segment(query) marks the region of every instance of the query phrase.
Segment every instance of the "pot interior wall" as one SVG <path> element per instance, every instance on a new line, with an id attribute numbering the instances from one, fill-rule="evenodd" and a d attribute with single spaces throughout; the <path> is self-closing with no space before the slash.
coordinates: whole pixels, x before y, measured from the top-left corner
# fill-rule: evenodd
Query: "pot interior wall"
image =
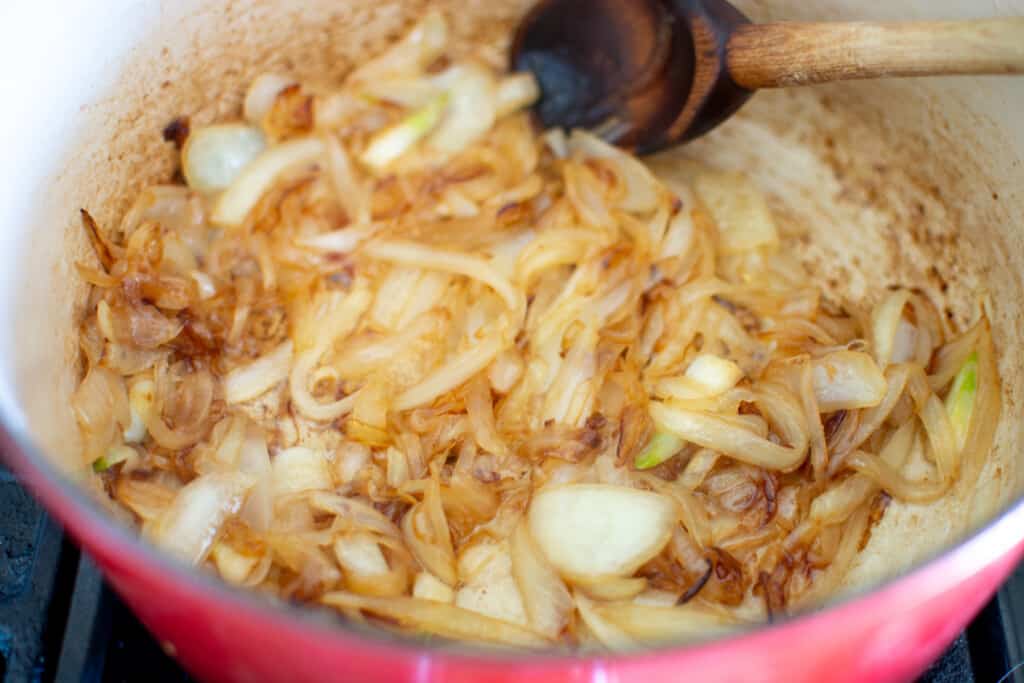
<path id="1" fill-rule="evenodd" d="M 74 337 L 84 295 L 72 263 L 91 258 L 77 212 L 84 206 L 104 225 L 116 224 L 136 193 L 147 184 L 171 178 L 177 155 L 159 134 L 168 120 L 185 113 L 198 125 L 236 112 L 245 84 L 261 71 L 275 70 L 326 83 L 337 82 L 351 65 L 399 34 L 428 3 L 321 0 L 147 3 L 41 0 L 12 22 L 29 37 L 5 46 L 10 58 L 37 65 L 32 74 L 18 74 L 4 87 L 33 96 L 9 98 L 7 130 L 26 131 L 13 141 L 6 157 L 9 199 L 0 205 L 0 246 L 8 260 L 2 270 L 0 404 L 66 472 L 84 472 L 68 399 L 80 373 Z M 708 138 L 674 154 L 749 172 L 772 194 L 796 252 L 833 293 L 853 301 L 873 300 L 889 283 L 920 287 L 959 325 L 974 316 L 983 300 L 993 321 L 1004 387 L 1004 413 L 995 448 L 975 496 L 966 491 L 929 507 L 892 505 L 855 574 L 859 580 L 887 571 L 895 571 L 985 519 L 1017 496 L 1022 425 L 1018 407 L 1024 385 L 1018 366 L 1024 317 L 1024 246 L 1017 235 L 1024 218 L 1024 130 L 1017 113 L 1024 110 L 1024 81 L 973 78 L 871 83 L 759 94 L 737 118 Z M 885 4 L 829 1 L 753 0 L 737 3 L 755 19 L 913 18 L 995 13 L 988 3 L 905 1 Z M 509 29 L 530 1 L 432 2 L 450 8 L 458 45 L 473 39 L 504 51 Z M 61 42 L 92 46 L 69 59 L 52 58 L 48 46 Z"/>

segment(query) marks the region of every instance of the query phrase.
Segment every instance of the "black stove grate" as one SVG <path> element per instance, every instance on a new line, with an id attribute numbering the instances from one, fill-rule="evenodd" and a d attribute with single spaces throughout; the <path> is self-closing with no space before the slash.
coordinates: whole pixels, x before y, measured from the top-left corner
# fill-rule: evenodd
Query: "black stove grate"
<path id="1" fill-rule="evenodd" d="M 191 680 L 166 653 L 104 584 L 96 566 L 70 543 L 42 508 L 0 466 L 0 683 L 46 682 L 69 683 L 126 683 L 144 680 L 150 683 L 185 683 Z M 941 658 L 918 681 L 930 683 L 1024 683 L 1024 668 L 1005 676 L 1012 666 L 1024 658 L 1024 568 L 1018 571 Z"/>

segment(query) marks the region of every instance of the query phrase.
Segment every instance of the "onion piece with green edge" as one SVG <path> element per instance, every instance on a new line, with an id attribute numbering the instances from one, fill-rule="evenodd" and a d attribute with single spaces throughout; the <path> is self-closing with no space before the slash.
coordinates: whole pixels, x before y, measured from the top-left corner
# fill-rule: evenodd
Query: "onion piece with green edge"
<path id="1" fill-rule="evenodd" d="M 293 349 L 293 344 L 289 339 L 267 354 L 246 365 L 231 370 L 224 378 L 225 399 L 230 404 L 248 401 L 263 394 L 286 379 L 289 373 Z"/>
<path id="2" fill-rule="evenodd" d="M 697 399 L 718 395 L 734 387 L 744 375 L 742 369 L 732 361 L 712 354 L 700 353 L 690 364 L 682 377 L 664 378 L 657 383 L 654 390 L 656 396 L 684 400 Z"/>
<path id="3" fill-rule="evenodd" d="M 204 560 L 223 524 L 231 516 L 238 512 L 246 494 L 255 480 L 250 476 L 238 473 L 213 473 L 198 477 L 181 489 L 168 509 L 162 513 L 149 530 L 153 540 L 157 545 L 185 561 L 195 565 Z"/>
<path id="4" fill-rule="evenodd" d="M 323 155 L 323 141 L 317 138 L 298 138 L 269 147 L 250 162 L 217 199 L 211 215 L 211 221 L 216 225 L 227 228 L 238 227 L 243 223 L 251 210 L 263 195 L 283 173 L 292 168 L 319 161 Z"/>
<path id="5" fill-rule="evenodd" d="M 539 549 L 554 568 L 565 577 L 590 582 L 607 577 L 628 575 L 659 553 L 669 540 L 677 509 L 673 501 L 659 494 L 621 486 L 598 484 L 570 484 L 542 490 L 535 495 L 528 512 L 529 530 Z"/>
<path id="6" fill-rule="evenodd" d="M 660 429 L 674 433 L 686 440 L 706 448 L 722 453 L 742 462 L 772 470 L 790 471 L 798 467 L 805 459 L 807 451 L 807 442 L 790 447 L 779 445 L 721 416 L 702 412 L 680 409 L 661 402 L 652 402 L 649 408 L 653 419 Z"/>
<path id="7" fill-rule="evenodd" d="M 92 466 L 93 471 L 98 473 L 103 472 L 116 465 L 122 463 L 129 463 L 138 460 L 138 453 L 132 447 L 122 444 L 111 448 L 106 455 L 100 457 L 93 461 Z"/>
<path id="8" fill-rule="evenodd" d="M 673 433 L 664 431 L 657 431 L 641 452 L 635 457 L 634 466 L 641 470 L 650 469 L 663 463 L 678 453 L 686 442 Z"/>
<path id="9" fill-rule="evenodd" d="M 243 170 L 259 156 L 268 146 L 261 130 L 245 124 L 232 123 L 207 126 L 196 129 L 189 136 L 182 150 L 182 172 L 190 188 L 207 195 L 225 190 L 239 177 Z"/>
<path id="10" fill-rule="evenodd" d="M 393 162 L 406 153 L 440 123 L 448 103 L 448 94 L 442 93 L 398 122 L 375 134 L 359 158 L 361 162 L 377 172 L 382 172 Z"/>
<path id="11" fill-rule="evenodd" d="M 958 451 L 964 448 L 973 412 L 978 383 L 978 352 L 972 352 L 956 375 L 945 401 L 946 408 L 953 428 L 956 445 Z"/>
<path id="12" fill-rule="evenodd" d="M 494 79 L 487 69 L 471 63 L 453 66 L 435 77 L 435 82 L 447 92 L 446 110 L 437 130 L 432 133 L 428 141 L 429 148 L 449 155 L 457 153 L 482 138 L 493 126 L 497 117 L 497 87 Z"/>

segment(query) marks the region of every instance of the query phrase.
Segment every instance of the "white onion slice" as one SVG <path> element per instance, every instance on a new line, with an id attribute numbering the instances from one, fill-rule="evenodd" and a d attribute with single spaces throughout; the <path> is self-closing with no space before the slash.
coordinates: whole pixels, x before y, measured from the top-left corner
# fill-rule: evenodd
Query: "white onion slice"
<path id="1" fill-rule="evenodd" d="M 453 589 L 430 573 L 425 571 L 418 573 L 414 581 L 413 590 L 413 597 L 428 600 L 449 604 L 453 603 L 455 595 Z"/>
<path id="2" fill-rule="evenodd" d="M 334 486 L 326 455 L 322 451 L 300 446 L 296 446 L 279 452 L 271 462 L 275 496 L 279 496 L 315 490 L 329 490 Z"/>
<path id="3" fill-rule="evenodd" d="M 273 146 L 252 160 L 217 200 L 211 215 L 212 222 L 222 227 L 236 227 L 242 224 L 250 211 L 281 174 L 292 168 L 318 161 L 323 155 L 323 142 L 317 138 L 300 138 Z"/>
<path id="4" fill-rule="evenodd" d="M 207 126 L 196 129 L 189 135 L 182 151 L 182 170 L 189 187 L 205 194 L 212 194 L 228 188 L 240 175 L 244 169 L 266 149 L 266 141 L 261 131 L 248 125 L 234 123 Z"/>
<path id="5" fill-rule="evenodd" d="M 497 88 L 494 79 L 486 69 L 474 64 L 453 66 L 435 78 L 435 82 L 448 92 L 447 111 L 436 131 L 430 136 L 429 146 L 446 154 L 455 154 L 482 138 L 493 126 L 497 117 Z"/>
<path id="6" fill-rule="evenodd" d="M 573 607 L 572 598 L 560 577 L 541 555 L 533 539 L 530 535 L 525 521 L 521 521 L 514 531 L 510 540 L 510 546 L 512 561 L 512 572 L 517 582 L 531 627 L 538 632 L 551 638 L 556 638 L 567 624 Z"/>
<path id="7" fill-rule="evenodd" d="M 883 368 L 891 362 L 895 350 L 896 338 L 903 311 L 910 299 L 910 293 L 905 290 L 897 290 L 890 293 L 872 312 L 872 328 L 875 356 L 879 364 Z"/>
<path id="8" fill-rule="evenodd" d="M 600 484 L 571 484 L 540 491 L 533 499 L 528 514 L 530 532 L 538 547 L 551 564 L 565 576 L 591 582 L 608 577 L 628 575 L 657 554 L 669 540 L 676 513 L 674 502 L 659 494 L 626 487 Z"/>
<path id="9" fill-rule="evenodd" d="M 662 379 L 655 385 L 655 394 L 660 397 L 673 398 L 681 400 L 699 399 L 718 395 L 734 387 L 744 375 L 742 369 L 733 361 L 711 354 L 701 353 L 691 362 L 683 376 Z"/>
<path id="10" fill-rule="evenodd" d="M 700 199 L 709 211 L 719 231 L 721 251 L 726 254 L 739 253 L 760 248 L 776 248 L 779 243 L 779 236 L 773 215 L 763 194 L 747 176 L 738 173 L 720 172 L 705 172 L 697 176 L 694 187 Z"/>
<path id="11" fill-rule="evenodd" d="M 205 558 L 224 521 L 230 516 L 238 512 L 246 493 L 253 483 L 252 477 L 238 473 L 212 473 L 198 477 L 180 490 L 170 507 L 156 520 L 151 532 L 155 543 L 189 563 L 198 564 Z"/>
<path id="12" fill-rule="evenodd" d="M 640 213 L 650 211 L 657 207 L 662 189 L 661 184 L 649 169 L 635 157 L 593 135 L 582 130 L 577 129 L 572 131 L 568 140 L 568 151 L 576 155 L 610 160 L 614 164 L 625 187 L 625 194 L 619 202 L 619 207 L 627 211 Z"/>
<path id="13" fill-rule="evenodd" d="M 232 370 L 224 378 L 225 397 L 228 403 L 239 403 L 253 399 L 263 394 L 287 378 L 292 357 L 293 345 L 291 341 L 286 341 L 271 352 L 249 364 Z"/>
<path id="14" fill-rule="evenodd" d="M 512 573 L 512 564 L 508 542 L 499 543 L 481 542 L 463 550 L 458 558 L 458 573 L 461 586 L 455 593 L 455 605 L 499 620 L 526 626 L 528 621 L 522 597 Z"/>
<path id="15" fill-rule="evenodd" d="M 343 254 L 351 252 L 361 243 L 375 234 L 380 227 L 376 225 L 355 225 L 321 234 L 296 239 L 296 243 L 300 246 L 325 252 Z"/>
<path id="16" fill-rule="evenodd" d="M 135 382 L 130 386 L 128 396 L 131 415 L 131 425 L 124 432 L 124 439 L 126 443 L 138 443 L 143 441 L 148 433 L 146 425 L 152 417 L 153 409 L 155 402 L 155 383 L 150 379 L 142 379 Z"/>
<path id="17" fill-rule="evenodd" d="M 385 170 L 389 165 L 407 152 L 439 124 L 448 104 L 448 94 L 441 94 L 396 123 L 375 134 L 359 158 L 362 163 L 379 172 Z"/>
<path id="18" fill-rule="evenodd" d="M 884 376 L 872 357 L 865 353 L 852 351 L 836 351 L 813 361 L 814 389 L 821 412 L 833 412 L 839 410 L 871 407 L 879 404 L 886 395 L 887 384 Z"/>

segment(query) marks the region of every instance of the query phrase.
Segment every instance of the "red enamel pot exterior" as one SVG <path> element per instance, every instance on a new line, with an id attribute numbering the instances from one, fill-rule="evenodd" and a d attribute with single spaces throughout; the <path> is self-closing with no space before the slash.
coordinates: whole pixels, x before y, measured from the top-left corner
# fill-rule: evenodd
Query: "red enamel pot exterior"
<path id="1" fill-rule="evenodd" d="M 177 659 L 201 680 L 241 683 L 354 681 L 475 683 L 481 681 L 668 683 L 685 680 L 714 681 L 857 682 L 910 680 L 936 659 L 995 592 L 1024 554 L 1024 505 L 1018 503 L 966 541 L 906 575 L 830 609 L 720 641 L 623 657 L 585 658 L 475 655 L 399 643 L 323 622 L 292 608 L 276 609 L 171 563 L 110 522 L 70 485 L 5 434 L 2 445 L 8 463 L 82 547 L 94 557 L 112 585 Z"/>

